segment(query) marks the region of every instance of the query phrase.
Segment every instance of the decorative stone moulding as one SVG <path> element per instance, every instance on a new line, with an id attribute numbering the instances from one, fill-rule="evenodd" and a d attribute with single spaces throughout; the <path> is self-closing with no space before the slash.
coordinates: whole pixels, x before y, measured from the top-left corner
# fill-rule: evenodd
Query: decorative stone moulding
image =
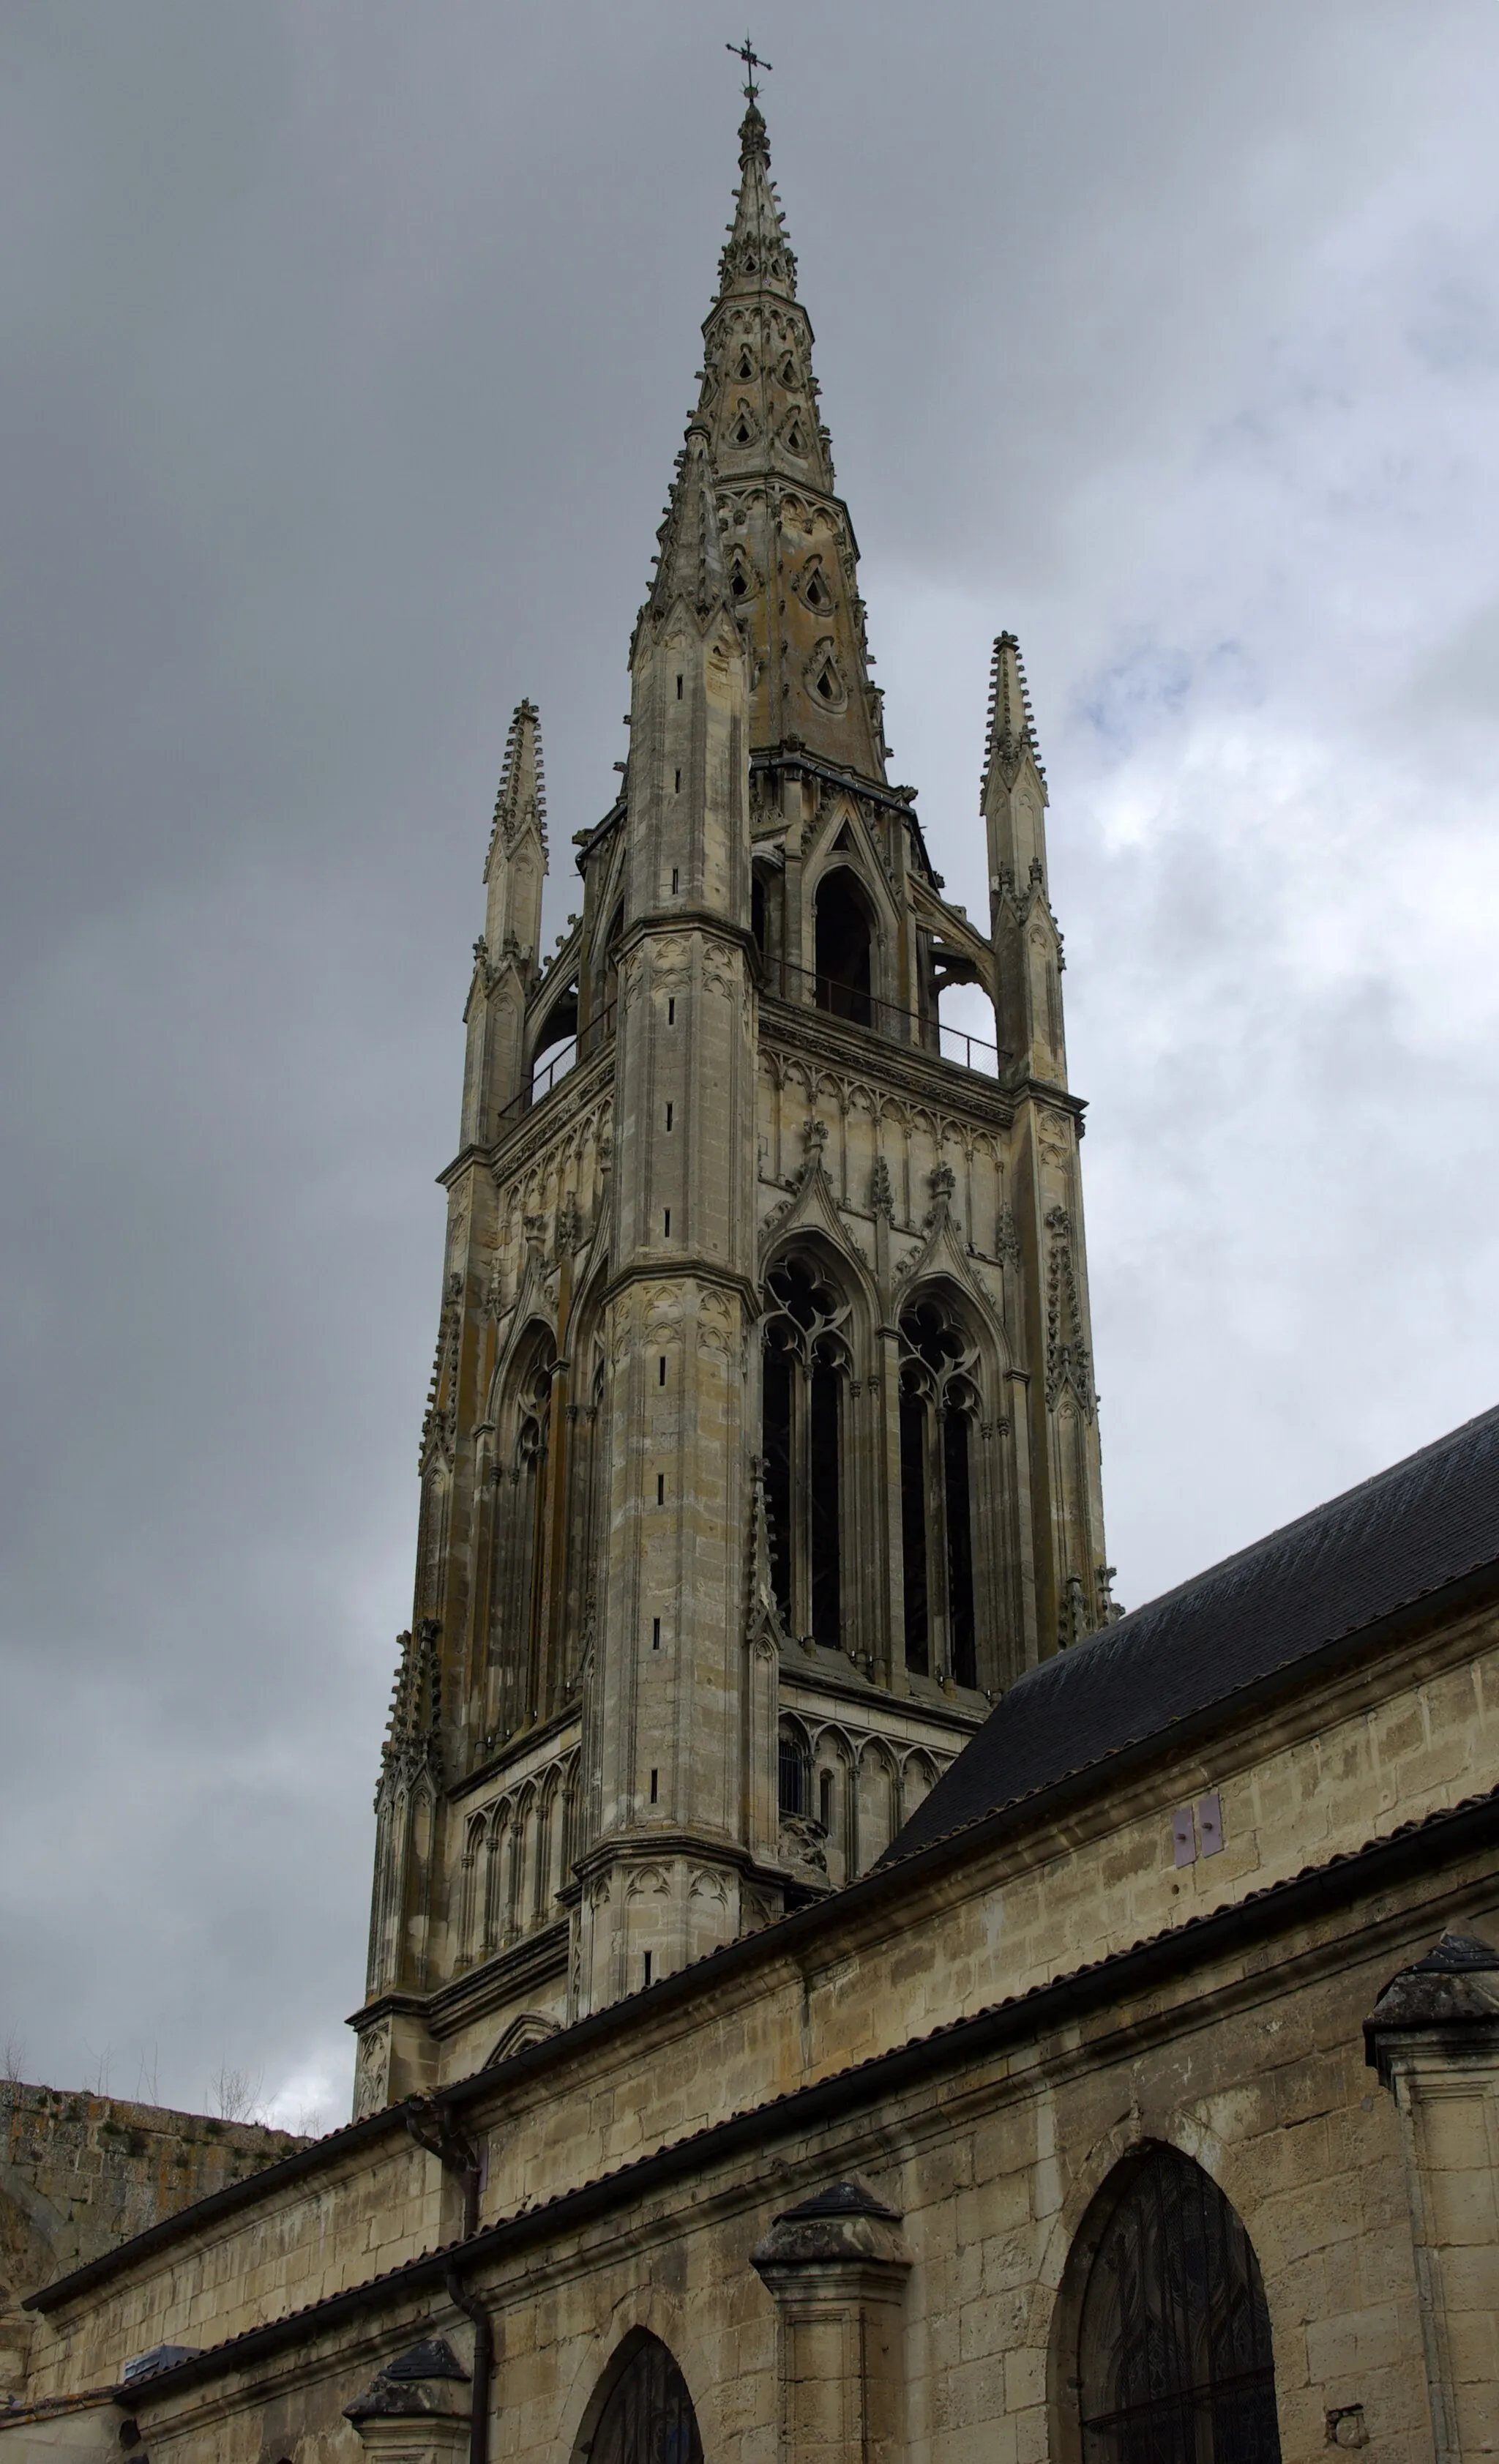
<path id="1" fill-rule="evenodd" d="M 752 2255 L 753 2263 L 776 2301 L 781 2453 L 787 2464 L 894 2464 L 905 2449 L 900 2307 L 913 2259 L 900 2232 L 901 2218 L 859 2181 L 843 2181 L 782 2214 Z"/>
<path id="2" fill-rule="evenodd" d="M 389 2464 L 453 2464 L 468 2452 L 471 2419 L 470 2376 L 443 2337 L 425 2339 L 385 2365 L 345 2411 L 366 2452 Z"/>

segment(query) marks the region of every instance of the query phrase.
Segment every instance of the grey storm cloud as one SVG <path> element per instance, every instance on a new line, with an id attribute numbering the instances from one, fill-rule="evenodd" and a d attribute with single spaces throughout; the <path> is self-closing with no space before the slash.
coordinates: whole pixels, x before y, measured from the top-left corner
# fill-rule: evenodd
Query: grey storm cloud
<path id="1" fill-rule="evenodd" d="M 735 170 L 737 19 L 713 0 L 553 7 L 344 0 L 243 9 L 12 3 L 0 16 L 4 816 L 3 1546 L 2 2034 L 27 2076 L 201 2105 L 221 2064 L 247 2072 L 278 2120 L 339 2116 L 363 1971 L 370 1793 L 413 1549 L 416 1444 L 435 1323 L 442 1168 L 456 1130 L 463 1001 L 490 807 L 511 706 L 540 701 L 554 847 L 549 930 L 569 911 L 569 838 L 605 810 L 623 744 L 627 644 L 686 409 Z M 763 3 L 767 115 L 898 756 L 954 893 L 984 908 L 977 787 L 989 641 L 1006 624 L 1023 637 L 1052 791 L 1053 897 L 1068 935 L 1070 1068 L 1091 1108 L 1085 1164 L 1112 1553 L 1132 1604 L 1494 1400 L 1499 723 L 1499 22 L 1486 1 L 1055 1 Z"/>

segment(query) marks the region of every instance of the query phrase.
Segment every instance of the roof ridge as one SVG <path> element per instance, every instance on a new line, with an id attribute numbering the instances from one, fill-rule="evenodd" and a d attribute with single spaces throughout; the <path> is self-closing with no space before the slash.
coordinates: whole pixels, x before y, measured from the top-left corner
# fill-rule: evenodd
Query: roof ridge
<path id="1" fill-rule="evenodd" d="M 1111 1625 L 1100 1629 L 1071 1648 L 1070 1658 L 1097 1642 L 1114 1639 L 1153 1612 L 1190 1595 L 1216 1577 L 1268 1553 L 1277 1546 L 1357 1499 L 1368 1496 L 1403 1476 L 1424 1461 L 1442 1455 L 1487 1422 L 1499 1426 L 1499 1405 L 1494 1405 L 1423 1446 L 1327 1499 L 1130 1610 Z M 1043 1675 L 1055 1662 L 1050 1659 L 1025 1672 L 1010 1692 Z"/>

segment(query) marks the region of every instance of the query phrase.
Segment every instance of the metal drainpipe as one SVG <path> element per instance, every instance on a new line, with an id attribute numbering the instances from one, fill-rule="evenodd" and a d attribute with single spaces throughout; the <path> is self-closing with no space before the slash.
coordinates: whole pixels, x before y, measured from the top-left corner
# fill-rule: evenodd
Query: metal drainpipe
<path id="1" fill-rule="evenodd" d="M 470 2239 L 478 2230 L 483 2164 L 480 2148 L 458 2129 L 433 2097 L 410 2099 L 405 2113 L 407 2130 L 417 2144 L 438 2158 L 444 2169 L 458 2176 L 463 2189 L 463 2239 Z M 494 2358 L 494 2332 L 489 2313 L 462 2286 L 455 2266 L 446 2271 L 445 2283 L 449 2298 L 473 2325 L 474 2341 L 471 2387 L 470 2464 L 488 2464 L 490 2398 Z"/>
<path id="2" fill-rule="evenodd" d="M 454 2267 L 448 2269 L 445 2281 L 450 2299 L 471 2321 L 474 2329 L 469 2464 L 488 2464 L 490 2399 L 494 2358 L 494 2335 L 491 2318 L 480 2302 L 465 2291 Z"/>
<path id="3" fill-rule="evenodd" d="M 405 2112 L 406 2126 L 411 2138 L 428 2152 L 437 2157 L 443 2167 L 460 2180 L 463 2191 L 462 2237 L 468 2239 L 477 2231 L 479 2200 L 483 2174 L 483 2159 L 479 2147 L 453 2125 L 445 2110 L 430 2096 L 408 2100 Z"/>

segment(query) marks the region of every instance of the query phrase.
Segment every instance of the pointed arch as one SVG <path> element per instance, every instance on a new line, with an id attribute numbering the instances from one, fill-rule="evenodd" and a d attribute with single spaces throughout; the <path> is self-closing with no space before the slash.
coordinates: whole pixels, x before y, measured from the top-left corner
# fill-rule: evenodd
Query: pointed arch
<path id="1" fill-rule="evenodd" d="M 486 1878 L 487 1813 L 482 1811 L 472 1815 L 466 1824 L 460 1868 L 456 1930 L 457 1966 L 468 1967 L 480 1953 L 482 1942 L 483 1901 Z"/>
<path id="2" fill-rule="evenodd" d="M 778 1774 L 780 1809 L 783 1816 L 806 1817 L 809 1812 L 808 1799 L 810 1782 L 811 1759 L 809 1740 L 805 1724 L 796 1715 L 788 1712 L 782 1715 L 778 1729 Z"/>
<path id="3" fill-rule="evenodd" d="M 856 1358 L 855 1293 L 829 1243 L 803 1236 L 777 1245 L 761 1282 L 761 1447 L 772 1588 L 785 1631 L 833 1648 L 843 1648 L 848 1530 L 850 1388 Z"/>
<path id="4" fill-rule="evenodd" d="M 537 1716 L 543 1621 L 542 1583 L 550 1464 L 551 1389 L 557 1341 L 552 1327 L 535 1314 L 522 1319 L 518 1309 L 516 1326 L 496 1372 L 489 1415 L 496 1431 L 496 1542 L 492 1556 L 492 1591 L 489 1615 L 490 1687 L 488 1727 L 503 1739 L 514 1734 Z"/>
<path id="5" fill-rule="evenodd" d="M 1189 2459 L 1189 2464 L 1280 2464 L 1271 2323 L 1258 2259 L 1239 2213 L 1207 2172 L 1177 2147 L 1147 2142 L 1117 2164 L 1088 2208 L 1069 2256 L 1053 2321 L 1050 2379 L 1061 2451 L 1071 2464 L 1133 2464 L 1140 2456 Z"/>
<path id="6" fill-rule="evenodd" d="M 828 866 L 816 882 L 813 898 L 814 1003 L 833 1016 L 869 1027 L 874 1021 L 878 916 L 860 869 L 844 860 Z"/>
<path id="7" fill-rule="evenodd" d="M 966 1309 L 956 1307 L 943 1286 L 932 1280 L 902 1299 L 898 1323 L 900 1349 L 899 1431 L 905 1656 L 909 1670 L 973 1687 L 979 1684 L 975 1573 L 972 1429 L 981 1413 L 980 1352 Z"/>
<path id="8" fill-rule="evenodd" d="M 548 2040 L 561 2032 L 557 2020 L 538 2013 L 522 2013 L 511 2020 L 480 2067 L 487 2069 L 532 2046 Z"/>
<path id="9" fill-rule="evenodd" d="M 588 2404 L 574 2455 L 574 2464 L 703 2464 L 702 2444 L 693 2399 L 682 2372 L 669 2347 L 648 2330 L 637 2327 L 627 2336 L 603 2372 Z"/>
<path id="10" fill-rule="evenodd" d="M 856 1849 L 855 1858 L 856 1872 L 869 1870 L 886 1851 L 899 1827 L 898 1801 L 898 1776 L 893 1756 L 882 1738 L 869 1737 L 860 1751 L 855 1777 Z"/>
<path id="11" fill-rule="evenodd" d="M 528 1083 L 532 1104 L 538 1101 L 575 1066 L 578 1054 L 579 1008 L 579 975 L 574 966 L 555 990 L 549 987 L 539 1015 L 532 1023 L 528 1038 Z"/>

